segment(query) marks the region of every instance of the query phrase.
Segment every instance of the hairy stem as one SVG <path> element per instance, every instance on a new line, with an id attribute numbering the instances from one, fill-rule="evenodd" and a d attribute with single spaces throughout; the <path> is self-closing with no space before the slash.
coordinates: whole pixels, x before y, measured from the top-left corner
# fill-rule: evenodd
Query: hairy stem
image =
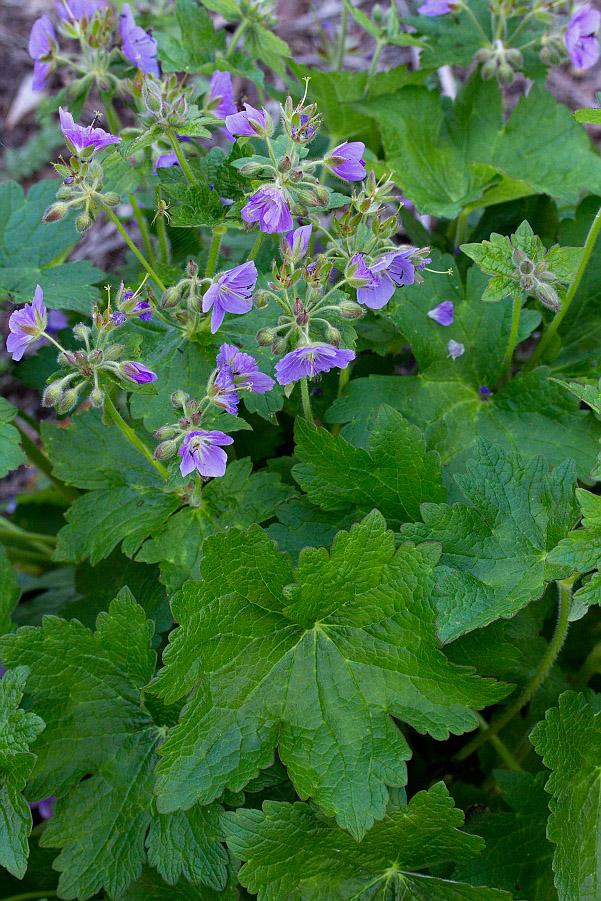
<path id="1" fill-rule="evenodd" d="M 557 582 L 559 598 L 557 626 L 553 637 L 533 676 L 517 698 L 499 716 L 492 720 L 488 728 L 477 735 L 454 756 L 454 760 L 461 761 L 466 759 L 488 741 L 493 739 L 497 734 L 525 705 L 531 698 L 545 679 L 553 665 L 562 647 L 566 637 L 569 623 L 568 619 L 571 603 L 571 586 L 577 576 L 573 576 L 568 579 Z"/>
<path id="2" fill-rule="evenodd" d="M 365 86 L 363 93 L 363 99 L 368 95 L 375 72 L 378 60 L 382 49 L 385 43 L 384 41 L 378 39 L 376 49 L 372 61 Z"/>
<path id="3" fill-rule="evenodd" d="M 506 353 L 505 362 L 504 383 L 508 384 L 511 379 L 511 370 L 514 352 L 516 346 L 519 326 L 519 322 L 521 307 L 521 294 L 517 294 L 513 302 L 513 310 L 511 327 L 508 345 Z"/>
<path id="4" fill-rule="evenodd" d="M 169 131 L 168 136 L 179 163 L 189 182 L 195 187 L 198 183 L 191 169 L 178 141 L 173 132 Z"/>
<path id="5" fill-rule="evenodd" d="M 132 251 L 146 270 L 156 283 L 162 292 L 166 291 L 166 286 L 157 274 L 152 265 L 148 262 L 135 245 L 129 236 L 118 218 L 109 206 L 103 204 L 103 208 L 106 213 L 113 222 L 124 239 Z"/>
<path id="6" fill-rule="evenodd" d="M 258 253 L 262 243 L 264 237 L 263 232 L 260 231 L 258 234 L 252 249 L 248 257 L 249 262 L 250 261 L 255 259 Z"/>
<path id="7" fill-rule="evenodd" d="M 348 10 L 345 2 L 343 5 L 342 18 L 342 22 L 338 52 L 338 55 L 336 63 L 336 70 L 341 71 L 343 67 L 345 52 L 348 22 Z"/>
<path id="8" fill-rule="evenodd" d="M 312 412 L 309 391 L 307 378 L 303 376 L 300 380 L 301 396 L 303 408 L 304 416 L 306 420 L 312 423 L 314 420 Z"/>
<path id="9" fill-rule="evenodd" d="M 501 758 L 505 763 L 509 769 L 516 771 L 523 771 L 523 769 L 517 760 L 497 735 L 495 735 L 490 738 L 491 743 Z M 481 728 L 484 732 L 488 731 L 489 726 L 485 719 L 478 713 L 476 713 Z"/>
<path id="10" fill-rule="evenodd" d="M 128 197 L 132 206 L 133 211 L 140 230 L 146 253 L 152 264 L 155 263 L 154 253 L 152 248 L 148 226 L 144 215 L 133 193 L 129 193 Z"/>
<path id="11" fill-rule="evenodd" d="M 222 228 L 215 228 L 213 232 L 212 242 L 210 247 L 207 265 L 205 273 L 205 277 L 212 277 L 215 271 L 219 250 L 223 234 Z"/>
<path id="12" fill-rule="evenodd" d="M 594 248 L 601 226 L 601 206 L 590 227 L 584 246 L 583 254 L 575 277 L 568 290 L 561 309 L 555 316 L 532 356 L 524 368 L 526 373 L 542 359 L 567 312 L 576 293 Z"/>
<path id="13" fill-rule="evenodd" d="M 243 19 L 238 26 L 235 31 L 233 35 L 225 57 L 227 60 L 232 55 L 235 48 L 243 33 L 249 25 L 249 20 Z"/>
<path id="14" fill-rule="evenodd" d="M 168 473 L 165 467 L 157 460 L 156 460 L 151 452 L 121 416 L 107 393 L 106 393 L 105 398 L 104 407 L 113 420 L 125 437 L 151 464 L 163 479 L 168 479 Z"/>
<path id="15" fill-rule="evenodd" d="M 56 536 L 39 533 L 31 532 L 21 528 L 4 517 L 0 517 L 0 536 L 4 535 L 8 541 L 14 541 L 29 544 L 37 551 L 48 556 L 52 555 L 52 548 L 48 545 L 55 545 L 57 540 Z"/>

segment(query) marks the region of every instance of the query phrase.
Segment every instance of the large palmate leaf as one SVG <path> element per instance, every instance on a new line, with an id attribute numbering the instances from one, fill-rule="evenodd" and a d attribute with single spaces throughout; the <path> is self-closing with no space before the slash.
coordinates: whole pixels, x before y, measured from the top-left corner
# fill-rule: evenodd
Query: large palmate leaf
<path id="1" fill-rule="evenodd" d="M 447 478 L 463 471 L 479 437 L 498 444 L 508 451 L 517 451 L 527 460 L 541 454 L 549 465 L 558 466 L 568 457 L 574 460 L 580 479 L 588 480 L 598 452 L 598 440 L 601 435 L 601 425 L 559 386 L 550 381 L 548 368 L 540 367 L 526 375 L 518 374 L 504 387 L 487 400 L 480 397 L 477 385 L 462 378 L 461 356 L 458 360 L 435 363 L 419 376 L 371 376 L 367 379 L 352 380 L 345 396 L 337 399 L 328 412 L 328 420 L 344 424 L 341 434 L 355 445 L 366 447 L 379 405 L 385 402 L 423 430 L 427 447 L 438 451 Z M 469 372 L 469 360 L 463 364 Z"/>
<path id="2" fill-rule="evenodd" d="M 89 315 L 99 292 L 92 286 L 103 278 L 102 273 L 87 261 L 61 262 L 78 239 L 72 216 L 68 216 L 58 222 L 46 224 L 41 221 L 45 211 L 55 199 L 57 183 L 51 180 L 43 180 L 31 187 L 26 198 L 21 187 L 15 182 L 0 183 L 0 295 L 9 295 L 16 302 L 31 301 L 36 285 L 40 284 L 43 290 L 45 305 L 53 309 L 72 309 Z"/>
<path id="3" fill-rule="evenodd" d="M 599 761 L 601 753 L 601 713 L 595 714 L 582 695 L 567 691 L 559 698 L 559 706 L 548 710 L 544 720 L 536 726 L 530 738 L 546 767 L 552 770 L 546 785 L 546 791 L 552 796 L 549 804 L 551 811 L 547 833 L 548 837 L 556 846 L 553 863 L 557 891 L 560 901 L 591 901 L 598 897 L 601 884 L 601 852 L 597 838 L 601 827 L 601 784 L 599 778 Z"/>
<path id="4" fill-rule="evenodd" d="M 19 433 L 17 429 L 12 423 L 19 410 L 3 398 L 0 398 L 0 478 L 4 477 L 9 472 L 27 461 L 25 454 L 21 447 Z"/>
<path id="5" fill-rule="evenodd" d="M 359 845 L 319 811 L 309 804 L 266 801 L 262 810 L 240 810 L 224 815 L 228 845 L 235 855 L 245 862 L 239 874 L 240 881 L 262 901 L 383 901 L 396 898 L 406 901 L 510 901 L 511 895 L 491 889 L 474 888 L 464 883 L 435 878 L 420 871 L 444 862 L 475 858 L 484 845 L 480 838 L 460 831 L 464 813 L 455 807 L 444 784 L 440 781 L 428 791 L 418 792 L 408 804 L 402 791 L 394 791 L 383 819 L 376 824 Z"/>
<path id="6" fill-rule="evenodd" d="M 434 452 L 426 452 L 422 435 L 416 427 L 410 425 L 392 408 L 381 404 L 373 429 L 370 433 L 370 452 L 354 447 L 343 439 L 298 418 L 295 425 L 296 455 L 301 462 L 293 467 L 293 475 L 312 503 L 327 511 L 336 511 L 342 514 L 355 511 L 358 517 L 376 506 L 382 513 L 391 527 L 396 528 L 403 522 L 420 518 L 420 504 L 426 501 L 442 501 L 446 499 L 446 491 L 442 486 L 439 456 Z"/>
<path id="7" fill-rule="evenodd" d="M 254 523 L 262 523 L 272 518 L 280 505 L 293 494 L 292 490 L 283 484 L 275 473 L 252 473 L 252 464 L 248 459 L 230 462 L 224 477 L 210 481 L 204 488 L 200 507 L 185 507 L 169 519 L 143 546 L 137 554 L 137 559 L 149 563 L 159 563 L 162 579 L 170 594 L 178 590 L 187 579 L 199 579 L 204 540 L 210 536 L 233 527 L 247 529 Z"/>
<path id="8" fill-rule="evenodd" d="M 179 875 L 217 889 L 225 886 L 227 858 L 221 843 L 217 807 L 159 818 L 154 807 L 152 789 L 157 743 L 163 734 L 143 703 L 142 689 L 152 675 L 156 656 L 150 647 L 153 626 L 126 587 L 111 604 L 108 613 L 100 613 L 95 634 L 77 622 L 47 616 L 42 627 L 25 627 L 2 640 L 1 656 L 10 666 L 17 660 L 31 665 L 30 687 L 33 694 L 33 709 L 44 716 L 48 727 L 35 744 L 37 759 L 29 792 L 33 800 L 55 794 L 61 798 L 41 840 L 43 846 L 63 849 L 54 866 L 61 872 L 59 890 L 61 897 L 86 899 L 105 887 L 110 896 L 118 895 L 140 875 L 147 856 L 169 882 Z"/>
<path id="9" fill-rule="evenodd" d="M 542 457 L 525 464 L 517 453 L 509 453 L 483 440 L 478 444 L 473 461 L 468 464 L 466 474 L 454 478 L 470 505 L 424 504 L 421 508 L 423 523 L 407 524 L 401 529 L 403 536 L 422 541 L 438 541 L 442 544 L 441 577 L 437 584 L 437 605 L 439 610 L 438 633 L 442 641 L 448 641 L 502 617 L 511 617 L 530 601 L 542 596 L 546 582 L 570 574 L 565 567 L 550 566 L 546 562 L 547 555 L 567 533 L 577 520 L 578 512 L 575 496 L 576 476 L 570 460 L 550 473 Z"/>
<path id="10" fill-rule="evenodd" d="M 434 636 L 435 611 L 431 603 L 432 569 L 439 555 L 436 546 L 403 545 L 395 554 L 393 533 L 387 531 L 382 517 L 376 510 L 358 525 L 336 537 L 331 551 L 304 549 L 296 572 L 259 527 L 210 538 L 205 544 L 201 583 L 188 583 L 171 603 L 179 628 L 172 633 L 164 664 L 150 688 L 170 702 L 193 690 L 178 725 L 169 732 L 161 750 L 157 787 L 159 809 L 169 811 L 217 798 L 225 787 L 238 792 L 260 769 L 271 765 L 275 745 L 300 796 L 313 798 L 358 838 L 386 811 L 387 786 L 406 783 L 405 763 L 410 751 L 391 714 L 440 739 L 475 726 L 474 710 L 506 694 L 507 687 L 480 679 L 447 663 Z"/>
<path id="11" fill-rule="evenodd" d="M 18 666 L 13 670 L 5 673 L 0 683 L 0 865 L 19 879 L 25 875 L 29 850 L 28 839 L 32 823 L 31 811 L 21 793 L 35 763 L 35 756 L 29 749 L 34 740 L 44 728 L 44 721 L 34 713 L 19 708 L 29 671 L 26 666 Z"/>
<path id="12" fill-rule="evenodd" d="M 548 796 L 544 789 L 547 774 L 540 773 L 533 777 L 530 773 L 501 770 L 495 773 L 496 780 L 503 793 L 503 799 L 512 810 L 500 810 L 490 813 L 473 828 L 486 842 L 485 850 L 478 858 L 458 864 L 453 873 L 455 879 L 468 882 L 475 886 L 494 886 L 512 892 L 514 898 L 526 898 L 530 901 L 552 901 L 557 898 L 553 880 L 552 862 L 553 848 L 546 836 L 548 813 Z"/>

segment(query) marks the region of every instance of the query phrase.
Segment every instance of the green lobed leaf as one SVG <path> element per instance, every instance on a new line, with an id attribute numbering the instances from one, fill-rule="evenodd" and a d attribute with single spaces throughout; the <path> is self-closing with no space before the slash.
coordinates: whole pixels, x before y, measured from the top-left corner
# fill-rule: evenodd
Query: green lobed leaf
<path id="1" fill-rule="evenodd" d="M 21 793 L 31 772 L 36 757 L 28 749 L 45 726 L 44 721 L 34 713 L 19 708 L 29 671 L 26 666 L 19 665 L 14 669 L 5 673 L 0 683 L 0 866 L 5 867 L 11 874 L 20 879 L 26 874 L 29 849 L 28 838 L 32 824 L 31 811 Z"/>
<path id="2" fill-rule="evenodd" d="M 500 770 L 495 772 L 495 778 L 503 793 L 503 799 L 511 810 L 496 810 L 487 814 L 472 830 L 486 841 L 485 849 L 477 859 L 459 863 L 452 874 L 455 879 L 468 882 L 475 886 L 494 886 L 511 892 L 515 898 L 526 898 L 530 901 L 552 901 L 557 898 L 553 880 L 552 861 L 553 847 L 547 839 L 548 797 L 544 789 L 547 774 L 538 773 L 534 776 L 526 772 Z"/>
<path id="3" fill-rule="evenodd" d="M 45 305 L 51 309 L 73 309 L 88 316 L 99 294 L 93 284 L 102 279 L 104 275 L 88 261 L 61 262 L 77 241 L 78 237 L 71 214 L 56 223 L 42 223 L 41 219 L 45 211 L 55 200 L 57 181 L 45 179 L 33 185 L 25 196 L 22 187 L 14 182 L 0 183 L 0 294 L 10 294 L 16 303 L 31 302 L 37 283 L 43 288 Z"/>
<path id="4" fill-rule="evenodd" d="M 421 509 L 424 523 L 407 524 L 400 529 L 403 536 L 417 541 L 438 541 L 442 544 L 441 577 L 437 583 L 438 634 L 442 642 L 450 641 L 469 631 L 484 626 L 501 617 L 511 617 L 528 603 L 542 595 L 546 582 L 569 574 L 565 568 L 546 564 L 547 555 L 567 533 L 579 517 L 574 493 L 576 476 L 572 462 L 568 460 L 550 473 L 542 457 L 525 464 L 517 453 L 507 453 L 498 446 L 481 439 L 464 476 L 454 477 L 469 505 L 424 504 Z"/>
<path id="5" fill-rule="evenodd" d="M 292 470 L 294 477 L 313 504 L 327 511 L 336 511 L 342 514 L 355 511 L 357 518 L 377 506 L 391 527 L 396 528 L 404 521 L 420 519 L 420 503 L 427 501 L 441 501 L 446 499 L 446 490 L 442 487 L 439 458 L 435 452 L 426 452 L 422 435 L 417 428 L 408 424 L 398 412 L 381 404 L 370 437 L 370 453 L 352 446 L 342 438 L 298 418 L 295 425 L 295 453 L 300 461 Z"/>
<path id="6" fill-rule="evenodd" d="M 594 714 L 583 695 L 565 691 L 559 699 L 558 706 L 547 710 L 544 720 L 537 725 L 531 734 L 531 741 L 546 767 L 552 771 L 545 787 L 551 798 L 549 805 L 551 812 L 546 836 L 556 845 L 553 862 L 555 884 L 560 901 L 591 901 L 598 896 L 601 855 L 597 838 L 601 822 L 601 797 L 599 775 L 599 761 L 601 753 L 601 713 Z"/>
<path id="7" fill-rule="evenodd" d="M 408 803 L 401 792 L 395 791 L 383 819 L 374 826 L 359 845 L 319 811 L 309 804 L 264 802 L 262 810 L 239 810 L 224 815 L 228 844 L 233 853 L 245 862 L 239 873 L 239 880 L 262 901 L 382 901 L 393 898 L 414 901 L 510 901 L 510 894 L 492 889 L 474 888 L 464 883 L 439 879 L 417 871 L 448 861 L 468 859 L 477 856 L 483 845 L 479 837 L 460 831 L 464 813 L 455 807 L 444 784 L 440 781 L 428 791 L 418 792 Z"/>
<path id="8" fill-rule="evenodd" d="M 17 408 L 0 396 L 0 479 L 14 469 L 28 461 L 21 447 L 19 431 L 12 423 L 18 412 Z"/>
<path id="9" fill-rule="evenodd" d="M 164 731 L 155 724 L 143 702 L 143 688 L 153 674 L 155 655 L 150 646 L 153 626 L 125 587 L 111 604 L 108 613 L 99 614 L 95 634 L 76 621 L 46 616 L 42 627 L 26 627 L 2 639 L 1 655 L 10 666 L 16 660 L 30 664 L 33 710 L 46 715 L 46 734 L 35 743 L 37 757 L 29 797 L 42 798 L 54 793 L 60 798 L 41 838 L 42 846 L 62 849 L 54 865 L 60 872 L 59 891 L 61 897 L 87 899 L 105 887 L 110 896 L 118 896 L 141 875 L 146 858 L 146 833 L 154 825 L 149 841 L 150 855 L 160 869 L 168 869 L 162 852 L 181 831 L 179 814 L 172 823 L 166 818 L 157 823 L 152 791 L 157 742 Z M 225 886 L 225 850 L 221 847 L 218 821 L 219 807 L 206 808 L 201 815 L 206 830 L 195 828 L 196 843 L 187 842 L 179 851 L 179 865 L 172 857 L 170 876 L 177 870 L 211 886 Z M 200 820 L 191 812 L 187 819 L 199 826 Z"/>
<path id="10" fill-rule="evenodd" d="M 0 543 L 0 636 L 10 630 L 11 626 L 10 616 L 17 604 L 20 596 L 20 590 L 17 579 L 17 574 L 10 562 L 3 546 Z"/>
<path id="11" fill-rule="evenodd" d="M 548 557 L 549 564 L 565 567 L 568 572 L 586 573 L 595 570 L 591 579 L 582 586 L 574 595 L 569 617 L 571 621 L 579 620 L 587 611 L 589 605 L 601 603 L 601 575 L 598 568 L 601 560 L 601 497 L 578 487 L 575 494 L 582 513 L 582 520 L 580 528 L 570 532 L 551 552 Z"/>
<path id="12" fill-rule="evenodd" d="M 374 511 L 360 524 L 336 536 L 331 551 L 307 549 L 301 553 L 299 567 L 293 574 L 288 557 L 280 554 L 261 529 L 254 525 L 246 535 L 233 531 L 207 540 L 201 569 L 203 582 L 188 583 L 171 603 L 179 628 L 172 632 L 164 663 L 151 688 L 169 703 L 193 690 L 179 722 L 161 745 L 157 787 L 159 809 L 169 811 L 217 798 L 225 787 L 237 792 L 262 768 L 270 766 L 276 746 L 300 797 L 313 796 L 323 809 L 359 839 L 384 814 L 388 795 L 385 785 L 403 785 L 409 748 L 390 717 L 397 717 L 440 739 L 476 726 L 473 710 L 505 695 L 508 687 L 483 681 L 445 661 L 434 635 L 434 609 L 429 600 L 433 585 L 431 572 L 439 553 L 434 546 L 403 545 L 395 554 L 393 535 L 386 530 L 382 515 Z"/>

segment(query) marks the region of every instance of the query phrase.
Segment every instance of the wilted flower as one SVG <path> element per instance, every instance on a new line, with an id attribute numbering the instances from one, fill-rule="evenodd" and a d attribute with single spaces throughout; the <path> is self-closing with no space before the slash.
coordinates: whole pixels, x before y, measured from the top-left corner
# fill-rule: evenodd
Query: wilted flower
<path id="1" fill-rule="evenodd" d="M 591 4 L 587 3 L 570 18 L 564 37 L 564 41 L 571 61 L 577 68 L 586 69 L 592 67 L 597 63 L 600 54 L 599 43 L 597 36 L 601 22 L 601 12 L 592 8 Z"/>
<path id="2" fill-rule="evenodd" d="M 218 477 L 224 475 L 227 462 L 227 456 L 220 446 L 233 444 L 233 438 L 220 431 L 214 431 L 196 430 L 188 433 L 179 449 L 179 453 L 182 457 L 180 468 L 181 476 L 187 476 L 196 469 L 200 475 L 207 477 Z"/>
<path id="3" fill-rule="evenodd" d="M 254 261 L 249 261 L 222 274 L 208 289 L 203 297 L 202 304 L 202 312 L 208 312 L 212 307 L 211 332 L 215 333 L 221 324 L 226 312 L 241 314 L 249 312 L 252 307 L 251 297 L 254 290 L 258 274 Z"/>
<path id="4" fill-rule="evenodd" d="M 56 46 L 56 34 L 51 21 L 47 15 L 41 15 L 34 23 L 31 29 L 28 48 L 30 56 L 35 61 L 34 65 L 33 90 L 42 90 L 53 68 L 53 63 L 44 58 L 51 56 Z"/>
<path id="5" fill-rule="evenodd" d="M 118 365 L 121 374 L 131 379 L 139 384 L 144 384 L 156 381 L 158 377 L 154 372 L 142 364 L 132 361 L 124 361 Z"/>
<path id="6" fill-rule="evenodd" d="M 294 262 L 298 262 L 304 255 L 307 250 L 312 231 L 312 225 L 311 224 L 297 228 L 286 235 L 286 241 L 290 248 L 291 254 L 291 258 Z"/>
<path id="7" fill-rule="evenodd" d="M 225 118 L 225 128 L 233 135 L 255 137 L 259 135 L 265 135 L 267 132 L 267 117 L 264 110 L 258 110 L 254 108 L 249 104 L 245 103 L 245 111 L 228 114 Z"/>
<path id="8" fill-rule="evenodd" d="M 13 311 L 9 319 L 9 334 L 6 341 L 7 350 L 11 354 L 14 361 L 18 361 L 22 358 L 25 347 L 37 341 L 43 336 L 47 323 L 47 311 L 43 302 L 43 292 L 41 287 L 37 284 L 32 304 L 25 304 L 22 309 Z"/>
<path id="9" fill-rule="evenodd" d="M 317 374 L 321 372 L 328 372 L 335 367 L 345 369 L 355 356 L 354 351 L 346 349 L 339 349 L 330 345 L 320 344 L 300 347 L 290 352 L 277 363 L 275 368 L 277 381 L 282 385 L 286 385 L 305 377 L 313 378 Z"/>
<path id="10" fill-rule="evenodd" d="M 250 223 L 259 222 L 260 231 L 270 234 L 290 230 L 293 225 L 292 217 L 283 192 L 272 184 L 259 189 L 250 199 L 246 205 L 241 211 L 241 216 L 244 221 Z"/>
<path id="11" fill-rule="evenodd" d="M 120 19 L 120 33 L 122 40 L 122 49 L 124 54 L 129 61 L 144 73 L 159 77 L 158 63 L 156 58 L 157 50 L 157 41 L 141 27 L 136 24 L 132 13 L 129 4 L 125 2 Z"/>
<path id="12" fill-rule="evenodd" d="M 380 309 L 385 306 L 393 295 L 396 286 L 405 286 L 413 284 L 415 277 L 415 268 L 410 258 L 412 250 L 395 251 L 385 254 L 368 267 L 359 268 L 356 274 L 366 278 L 365 271 L 371 276 L 369 283 L 357 288 L 357 301 L 371 309 Z M 353 258 L 353 262 L 357 261 L 358 254 Z"/>
<path id="13" fill-rule="evenodd" d="M 454 316 L 454 309 L 452 301 L 443 301 L 438 305 L 427 313 L 428 317 L 432 319 L 443 326 L 448 326 L 452 324 Z"/>
<path id="14" fill-rule="evenodd" d="M 271 390 L 274 385 L 274 380 L 269 376 L 261 372 L 255 359 L 250 355 L 241 351 L 234 345 L 223 343 L 217 356 L 217 365 L 220 371 L 229 371 L 235 383 L 238 388 L 249 388 L 252 392 L 261 394 Z"/>
<path id="15" fill-rule="evenodd" d="M 364 179 L 366 167 L 362 157 L 365 150 L 365 144 L 362 142 L 343 142 L 327 154 L 324 160 L 325 165 L 333 172 L 341 178 L 349 181 L 360 180 Z"/>
<path id="16" fill-rule="evenodd" d="M 447 357 L 454 359 L 460 356 L 465 352 L 465 348 L 463 344 L 457 342 L 452 339 L 448 342 L 447 348 L 448 352 Z"/>
<path id="17" fill-rule="evenodd" d="M 113 135 L 100 128 L 82 126 L 75 124 L 72 114 L 59 107 L 59 113 L 61 129 L 73 153 L 79 154 L 88 148 L 92 148 L 92 153 L 98 151 L 115 144 L 120 143 L 121 138 Z"/>

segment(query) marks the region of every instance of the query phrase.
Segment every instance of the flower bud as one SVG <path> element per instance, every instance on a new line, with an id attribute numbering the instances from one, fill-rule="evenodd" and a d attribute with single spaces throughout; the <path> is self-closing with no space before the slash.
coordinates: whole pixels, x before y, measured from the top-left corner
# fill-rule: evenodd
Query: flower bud
<path id="1" fill-rule="evenodd" d="M 105 396 L 104 392 L 99 388 L 95 388 L 91 392 L 89 397 L 92 406 L 96 408 L 102 408 L 104 402 Z"/>
<path id="2" fill-rule="evenodd" d="M 491 48 L 481 47 L 474 55 L 472 61 L 477 64 L 478 63 L 485 63 L 494 56 L 494 52 Z"/>
<path id="3" fill-rule="evenodd" d="M 177 306 L 181 298 L 181 292 L 178 286 L 173 286 L 166 289 L 161 297 L 160 306 L 163 309 L 169 309 Z"/>
<path id="4" fill-rule="evenodd" d="M 95 179 L 99 179 L 103 177 L 103 169 L 101 163 L 97 160 L 93 160 L 89 163 L 88 172 L 91 177 Z"/>
<path id="5" fill-rule="evenodd" d="M 190 398 L 190 396 L 188 393 L 181 390 L 178 390 L 171 394 L 170 399 L 172 406 L 176 409 L 183 409 L 185 405 Z"/>
<path id="6" fill-rule="evenodd" d="M 107 347 L 104 352 L 104 356 L 106 360 L 117 360 L 125 348 L 125 345 L 121 344 L 112 344 Z"/>
<path id="7" fill-rule="evenodd" d="M 45 389 L 42 398 L 42 405 L 45 407 L 52 407 L 59 403 L 62 397 L 62 380 L 60 380 L 49 384 Z"/>
<path id="8" fill-rule="evenodd" d="M 259 330 L 256 336 L 256 339 L 259 345 L 264 346 L 268 346 L 274 342 L 276 335 L 273 329 L 265 327 Z"/>
<path id="9" fill-rule="evenodd" d="M 166 460 L 172 457 L 177 452 L 177 445 L 176 441 L 170 439 L 164 441 L 155 448 L 154 455 L 155 459 L 160 460 Z"/>
<path id="10" fill-rule="evenodd" d="M 120 203 L 120 195 L 113 191 L 110 191 L 103 194 L 103 198 L 106 204 L 111 207 L 116 206 Z"/>
<path id="11" fill-rule="evenodd" d="M 257 175 L 262 171 L 264 165 L 254 162 L 248 162 L 243 165 L 239 170 L 240 174 L 250 177 Z"/>
<path id="12" fill-rule="evenodd" d="M 45 212 L 42 218 L 43 223 L 59 221 L 68 213 L 68 205 L 63 202 L 56 202 L 49 207 Z"/>
<path id="13" fill-rule="evenodd" d="M 288 339 L 280 336 L 273 341 L 272 347 L 272 351 L 275 355 L 279 355 L 283 354 L 286 350 L 288 345 Z"/>
<path id="14" fill-rule="evenodd" d="M 62 201 L 66 200 L 70 200 L 72 196 L 72 189 L 66 185 L 62 185 L 58 190 L 56 194 L 57 199 Z"/>
<path id="15" fill-rule="evenodd" d="M 71 365 L 72 367 L 76 362 L 73 354 L 69 353 L 65 353 L 61 351 L 57 357 L 57 362 L 60 367 Z"/>
<path id="16" fill-rule="evenodd" d="M 87 230 L 91 226 L 92 222 L 91 217 L 86 213 L 81 213 L 77 218 L 75 224 L 77 232 L 81 234 Z"/>
<path id="17" fill-rule="evenodd" d="M 96 348 L 91 351 L 88 355 L 88 361 L 91 363 L 98 363 L 103 361 L 104 355 L 101 349 Z"/>
<path id="18" fill-rule="evenodd" d="M 339 330 L 330 324 L 328 323 L 325 333 L 325 338 L 328 343 L 338 348 L 340 343 L 341 338 L 341 334 Z"/>
<path id="19" fill-rule="evenodd" d="M 154 437 L 158 440 L 163 440 L 177 436 L 178 431 L 177 427 L 172 425 L 167 425 L 162 427 L 161 427 L 154 433 Z"/>
<path id="20" fill-rule="evenodd" d="M 513 82 L 515 75 L 513 68 L 507 63 L 503 62 L 498 66 L 497 77 L 498 79 L 507 85 L 509 85 Z"/>
<path id="21" fill-rule="evenodd" d="M 481 76 L 483 80 L 488 80 L 494 77 L 496 73 L 497 69 L 497 62 L 495 56 L 483 64 L 481 71 Z"/>
<path id="22" fill-rule="evenodd" d="M 84 341 L 90 337 L 91 330 L 88 326 L 81 322 L 78 322 L 73 328 L 73 333 L 75 338 L 80 341 Z"/>
<path id="23" fill-rule="evenodd" d="M 337 306 L 342 317 L 346 320 L 352 320 L 357 319 L 365 315 L 365 310 L 357 303 L 351 300 L 344 300 Z"/>
<path id="24" fill-rule="evenodd" d="M 67 412 L 73 408 L 78 401 L 80 386 L 68 390 L 63 394 L 58 407 L 58 412 L 62 414 Z"/>
<path id="25" fill-rule="evenodd" d="M 550 284 L 542 282 L 537 282 L 534 287 L 532 292 L 536 298 L 538 300 L 547 307 L 558 313 L 561 309 L 561 304 L 558 293 Z"/>
<path id="26" fill-rule="evenodd" d="M 277 167 L 279 172 L 284 173 L 290 170 L 292 164 L 289 156 L 284 156 L 279 162 Z"/>
<path id="27" fill-rule="evenodd" d="M 265 291 L 258 290 L 253 296 L 252 300 L 254 305 L 256 309 L 264 309 L 268 306 L 269 302 L 269 294 Z"/>
<path id="28" fill-rule="evenodd" d="M 151 114 L 161 114 L 163 105 L 162 98 L 162 93 L 159 85 L 149 79 L 145 78 L 142 85 L 142 98 L 147 110 Z"/>
<path id="29" fill-rule="evenodd" d="M 517 48 L 511 48 L 505 51 L 505 57 L 507 61 L 514 69 L 518 69 L 522 67 L 523 63 L 523 55 Z"/>
<path id="30" fill-rule="evenodd" d="M 199 272 L 199 268 L 197 263 L 194 260 L 190 259 L 187 264 L 186 268 L 186 272 L 189 278 L 193 278 L 197 276 Z"/>

